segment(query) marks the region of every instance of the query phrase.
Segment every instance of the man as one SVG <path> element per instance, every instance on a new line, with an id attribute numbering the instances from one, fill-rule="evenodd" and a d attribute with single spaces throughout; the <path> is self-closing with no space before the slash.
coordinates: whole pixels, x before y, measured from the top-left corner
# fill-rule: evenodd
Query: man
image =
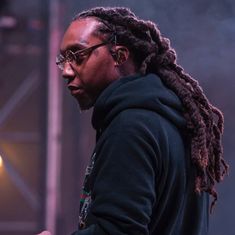
<path id="1" fill-rule="evenodd" d="M 213 197 L 212 208 L 217 198 L 217 194 L 214 188 L 216 182 L 221 180 L 228 167 L 222 157 L 221 137 L 223 130 L 223 117 L 220 111 L 209 103 L 198 83 L 187 74 L 176 62 L 176 53 L 170 46 L 169 40 L 163 37 L 155 24 L 138 18 L 128 8 L 104 8 L 100 7 L 84 11 L 76 16 L 66 31 L 61 44 L 61 52 L 57 59 L 57 64 L 62 71 L 63 77 L 67 80 L 69 89 L 78 102 L 81 110 L 89 109 L 94 106 L 92 124 L 97 132 L 96 144 L 90 163 L 86 171 L 80 209 L 79 228 L 73 235 L 122 235 L 126 234 L 131 235 L 159 234 L 164 235 L 207 235 L 208 227 L 209 195 Z"/>

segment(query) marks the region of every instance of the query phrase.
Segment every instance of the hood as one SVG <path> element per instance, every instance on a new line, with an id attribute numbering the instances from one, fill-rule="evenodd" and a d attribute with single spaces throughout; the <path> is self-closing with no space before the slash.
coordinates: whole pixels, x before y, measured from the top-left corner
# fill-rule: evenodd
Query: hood
<path id="1" fill-rule="evenodd" d="M 113 118 L 117 116 L 121 111 L 128 109 L 143 109 L 153 111 L 159 114 L 169 120 L 180 129 L 186 127 L 186 121 L 183 115 L 183 108 L 181 102 L 174 92 L 166 87 L 158 76 L 154 74 L 149 74 L 145 76 L 136 75 L 125 77 L 118 80 L 109 85 L 101 94 L 96 101 L 93 112 L 92 119 L 92 124 L 95 130 L 103 129 L 111 122 Z"/>

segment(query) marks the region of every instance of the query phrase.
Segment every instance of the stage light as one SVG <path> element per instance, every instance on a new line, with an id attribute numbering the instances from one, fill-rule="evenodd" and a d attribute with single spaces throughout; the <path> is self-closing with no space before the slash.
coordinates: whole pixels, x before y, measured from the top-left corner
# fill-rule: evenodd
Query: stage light
<path id="1" fill-rule="evenodd" d="M 4 166 L 3 165 L 3 160 L 1 154 L 0 156 L 0 167 Z"/>

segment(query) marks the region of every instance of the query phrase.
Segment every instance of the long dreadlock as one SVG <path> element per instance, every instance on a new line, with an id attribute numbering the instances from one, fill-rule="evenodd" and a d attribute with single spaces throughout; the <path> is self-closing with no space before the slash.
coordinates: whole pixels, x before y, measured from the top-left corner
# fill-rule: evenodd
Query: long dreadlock
<path id="1" fill-rule="evenodd" d="M 162 36 L 157 26 L 153 22 L 141 20 L 132 12 L 128 8 L 118 7 L 111 8 L 97 7 L 81 13 L 75 16 L 74 20 L 89 17 L 96 17 L 98 21 L 103 23 L 97 29 L 97 34 L 109 37 L 114 34 L 116 43 L 127 47 L 130 51 L 136 66 L 142 74 L 153 73 L 157 74 L 166 86 L 173 90 L 180 99 L 184 108 L 184 116 L 187 122 L 187 128 L 191 141 L 191 159 L 196 169 L 195 190 L 198 193 L 204 191 L 212 195 L 214 199 L 211 205 L 211 210 L 217 199 L 217 193 L 215 189 L 215 183 L 220 182 L 228 171 L 228 166 L 223 157 L 223 150 L 221 141 L 224 125 L 224 120 L 221 111 L 212 105 L 208 100 L 202 90 L 197 81 L 184 72 L 183 68 L 176 63 L 176 52 L 171 48 L 169 39 Z"/>

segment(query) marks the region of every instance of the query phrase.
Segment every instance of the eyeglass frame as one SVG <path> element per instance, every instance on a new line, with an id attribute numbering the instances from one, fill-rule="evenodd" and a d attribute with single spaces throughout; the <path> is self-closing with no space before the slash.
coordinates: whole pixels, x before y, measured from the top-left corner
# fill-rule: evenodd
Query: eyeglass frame
<path id="1" fill-rule="evenodd" d="M 56 56 L 56 64 L 60 70 L 64 71 L 65 63 L 67 62 L 72 63 L 70 62 L 75 61 L 76 64 L 80 64 L 83 62 L 79 63 L 78 60 L 79 62 L 79 57 L 83 57 L 83 56 L 91 54 L 94 50 L 100 47 L 108 44 L 114 41 L 114 45 L 116 45 L 116 34 L 114 33 L 115 34 L 111 35 L 110 39 L 104 42 L 94 45 L 90 47 L 78 50 L 74 52 L 71 50 L 66 50 L 63 56 L 61 53 Z M 78 57 L 77 55 L 78 53 Z"/>

